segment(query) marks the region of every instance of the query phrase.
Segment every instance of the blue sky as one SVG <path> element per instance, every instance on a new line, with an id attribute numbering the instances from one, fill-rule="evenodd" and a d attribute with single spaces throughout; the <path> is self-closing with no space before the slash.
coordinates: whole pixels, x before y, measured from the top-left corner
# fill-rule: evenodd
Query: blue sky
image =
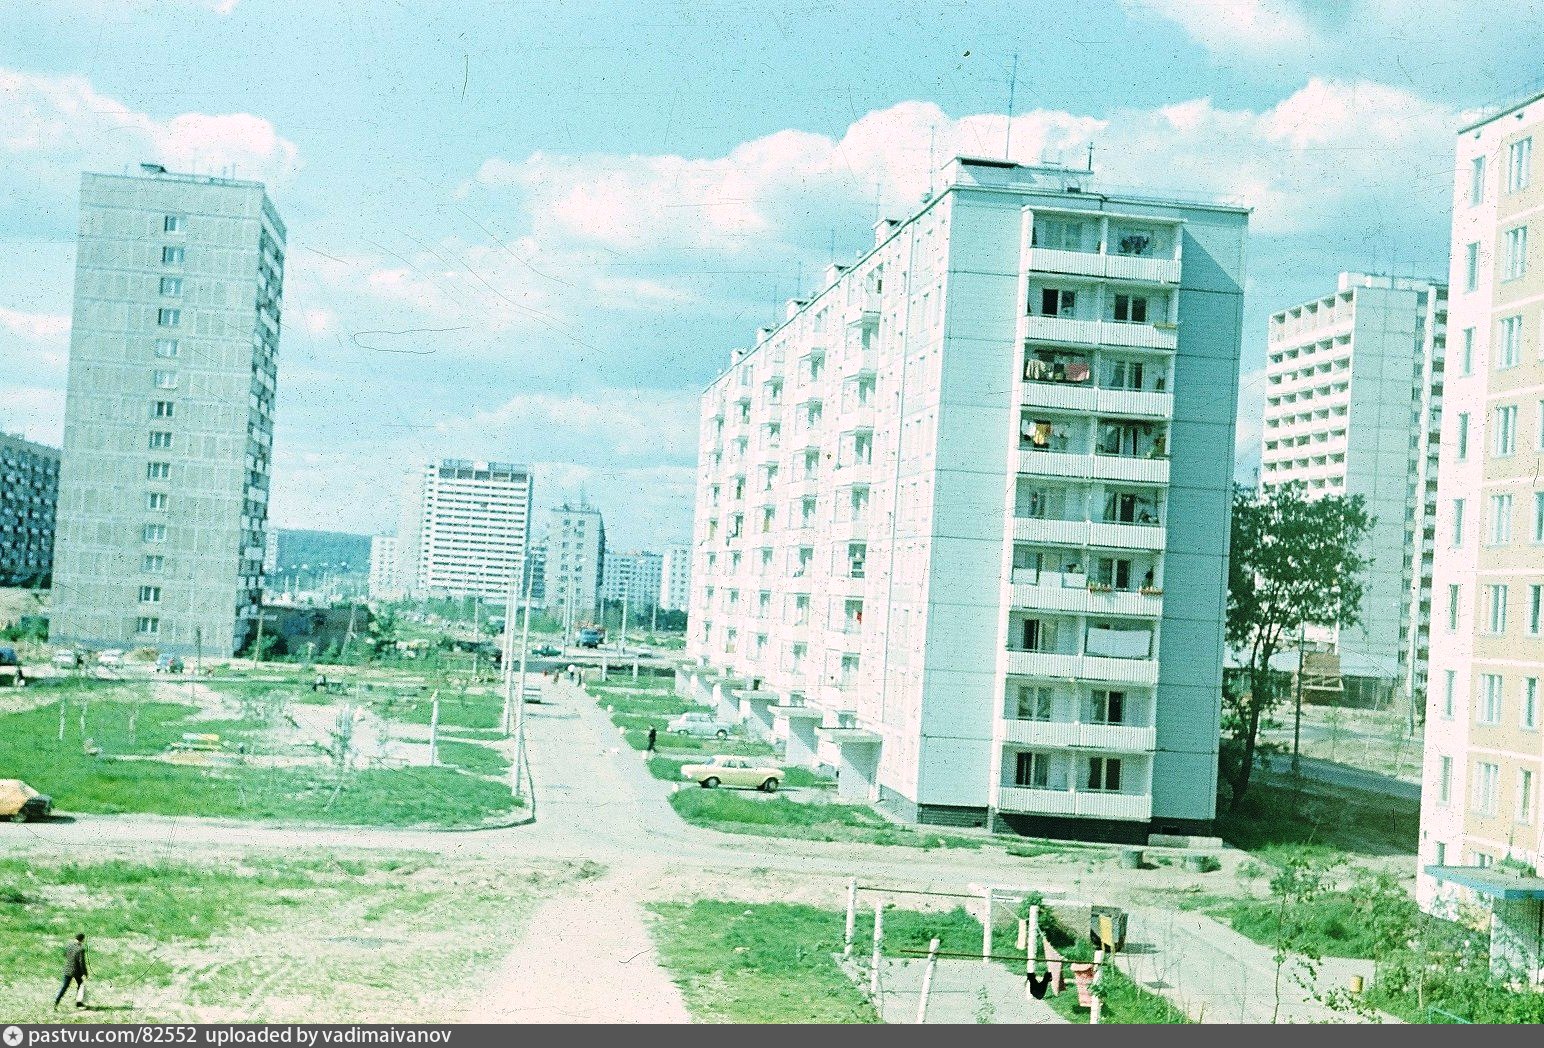
<path id="1" fill-rule="evenodd" d="M 78 174 L 146 161 L 266 180 L 290 230 L 272 514 L 278 525 L 368 531 L 392 527 L 401 474 L 413 461 L 442 454 L 535 463 L 540 502 L 586 493 L 603 508 L 616 546 L 653 546 L 689 537 L 698 391 L 825 262 L 860 249 L 877 212 L 905 215 L 927 186 L 929 159 L 1001 149 L 1012 55 L 1020 55 L 1013 136 L 1016 159 L 1081 158 L 1092 139 L 1101 175 L 1118 184 L 1216 193 L 1254 205 L 1244 367 L 1259 368 L 1268 312 L 1327 290 L 1341 268 L 1445 273 L 1452 134 L 1467 112 L 1526 91 L 1537 78 L 1544 24 L 1522 0 L 1479 5 L 1408 0 L 1020 3 L 430 3 L 316 4 L 269 0 L 48 1 L 9 6 L 0 40 L 0 427 L 54 443 L 60 438 Z M 1246 459 L 1260 388 L 1253 380 L 1242 394 Z"/>

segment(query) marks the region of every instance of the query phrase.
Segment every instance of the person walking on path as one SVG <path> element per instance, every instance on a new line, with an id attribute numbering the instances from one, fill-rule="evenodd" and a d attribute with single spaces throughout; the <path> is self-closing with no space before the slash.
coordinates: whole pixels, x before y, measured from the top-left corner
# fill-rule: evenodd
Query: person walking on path
<path id="1" fill-rule="evenodd" d="M 88 976 L 84 933 L 77 933 L 73 941 L 67 945 L 62 982 L 54 1003 L 56 1010 L 73 981 L 77 987 L 75 1007 L 85 1008 L 85 981 Z"/>
<path id="2" fill-rule="evenodd" d="M 657 732 L 657 728 L 652 725 L 648 731 L 646 753 L 652 754 L 656 753 Z"/>

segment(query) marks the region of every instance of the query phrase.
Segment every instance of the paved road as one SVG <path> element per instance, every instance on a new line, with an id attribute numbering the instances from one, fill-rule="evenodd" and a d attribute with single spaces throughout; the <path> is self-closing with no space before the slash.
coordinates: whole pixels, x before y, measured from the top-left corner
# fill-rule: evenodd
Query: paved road
<path id="1" fill-rule="evenodd" d="M 1421 792 L 1420 785 L 1375 772 L 1327 761 L 1305 757 L 1300 759 L 1300 766 L 1304 778 L 1328 785 L 1354 789 L 1410 801 L 1419 801 Z M 1277 776 L 1288 776 L 1291 772 L 1291 755 L 1272 754 L 1262 758 L 1263 766 Z"/>

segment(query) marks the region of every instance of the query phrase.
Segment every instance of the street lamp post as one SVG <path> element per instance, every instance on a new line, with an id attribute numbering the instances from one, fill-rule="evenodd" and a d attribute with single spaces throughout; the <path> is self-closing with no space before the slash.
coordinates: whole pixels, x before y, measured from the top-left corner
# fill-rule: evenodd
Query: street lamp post
<path id="1" fill-rule="evenodd" d="M 511 576 L 507 599 L 504 629 L 503 662 L 504 704 L 503 727 L 507 737 L 513 728 L 515 748 L 512 776 L 512 793 L 517 797 L 523 796 L 522 775 L 524 764 L 524 704 L 530 619 L 530 591 L 531 585 L 527 552 L 523 550 L 520 563 L 523 620 L 519 661 L 518 680 L 515 675 L 513 645 L 514 633 L 513 628 L 517 588 L 515 576 Z"/>

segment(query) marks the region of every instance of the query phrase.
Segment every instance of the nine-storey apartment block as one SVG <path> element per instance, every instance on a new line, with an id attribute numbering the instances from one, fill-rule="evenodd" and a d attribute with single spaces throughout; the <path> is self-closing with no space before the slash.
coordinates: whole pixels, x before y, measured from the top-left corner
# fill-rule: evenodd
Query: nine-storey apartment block
<path id="1" fill-rule="evenodd" d="M 228 654 L 244 644 L 256 625 L 265 548 L 286 230 L 260 183 L 169 173 L 154 164 L 137 177 L 87 174 L 83 177 L 53 580 L 52 635 L 60 641 L 105 646 L 150 646 L 167 652 Z"/>
<path id="2" fill-rule="evenodd" d="M 681 688 L 731 705 L 752 726 L 784 737 L 789 761 L 835 767 L 842 796 L 884 802 L 906 818 L 1092 837 L 1141 840 L 1150 829 L 1190 832 L 1211 825 L 1214 807 L 1246 210 L 1104 191 L 1087 171 L 961 158 L 950 165 L 944 187 L 907 221 L 878 223 L 874 247 L 851 266 L 831 266 L 818 293 L 789 304 L 786 319 L 734 359 L 703 396 L 689 646 L 699 665 L 683 671 Z"/>

